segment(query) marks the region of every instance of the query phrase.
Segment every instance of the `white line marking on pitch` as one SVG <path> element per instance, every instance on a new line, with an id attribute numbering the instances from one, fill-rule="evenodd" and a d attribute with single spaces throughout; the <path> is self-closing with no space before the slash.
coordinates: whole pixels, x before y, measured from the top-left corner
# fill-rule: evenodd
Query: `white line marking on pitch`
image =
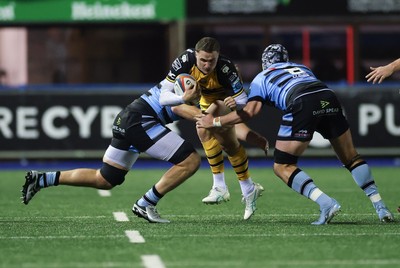
<path id="1" fill-rule="evenodd" d="M 142 255 L 141 257 L 144 267 L 149 268 L 164 268 L 166 267 L 159 256 L 157 255 Z"/>
<path id="2" fill-rule="evenodd" d="M 99 236 L 91 235 L 76 235 L 72 236 L 14 236 L 10 237 L 0 236 L 0 240 L 17 239 L 30 239 L 34 240 L 43 239 L 47 239 L 51 240 L 56 239 L 103 239 L 108 238 L 106 239 L 113 238 L 122 238 L 125 236 L 121 235 L 103 235 Z"/>
<path id="3" fill-rule="evenodd" d="M 126 230 L 125 233 L 131 243 L 144 243 L 145 241 L 144 237 L 140 235 L 139 231 L 133 230 Z"/>
<path id="4" fill-rule="evenodd" d="M 107 197 L 111 196 L 111 191 L 107 190 L 98 190 L 99 195 L 103 197 Z"/>
<path id="5" fill-rule="evenodd" d="M 122 212 L 113 212 L 114 217 L 116 221 L 121 222 L 125 222 L 129 221 L 129 219 L 126 213 Z"/>

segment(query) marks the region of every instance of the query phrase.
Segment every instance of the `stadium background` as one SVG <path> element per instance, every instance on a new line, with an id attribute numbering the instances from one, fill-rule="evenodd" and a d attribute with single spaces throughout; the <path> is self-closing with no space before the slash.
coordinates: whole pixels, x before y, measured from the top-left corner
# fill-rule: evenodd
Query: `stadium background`
<path id="1" fill-rule="evenodd" d="M 245 83 L 249 83 L 260 67 L 260 54 L 268 43 L 282 43 L 288 48 L 291 60 L 310 66 L 320 78 L 338 92 L 352 127 L 355 143 L 362 154 L 374 157 L 398 157 L 400 150 L 400 74 L 395 74 L 380 85 L 367 84 L 364 78 L 370 66 L 383 65 L 399 57 L 400 37 L 400 1 L 342 0 L 329 2 L 313 0 L 246 0 L 168 1 L 132 0 L 76 1 L 68 0 L 52 1 L 37 0 L 33 1 L 0 1 L 0 135 L 1 145 L 0 158 L 5 160 L 32 159 L 96 159 L 101 157 L 110 139 L 110 125 L 116 112 L 151 86 L 164 78 L 172 60 L 187 47 L 192 47 L 201 36 L 214 36 L 221 42 L 222 52 L 233 59 L 239 66 Z M 248 124 L 268 138 L 273 146 L 280 114 L 269 108 Z M 332 156 L 330 146 L 316 137 L 306 156 Z M 200 149 L 192 122 L 180 122 L 173 126 Z M 248 147 L 250 156 L 259 157 L 263 153 Z"/>

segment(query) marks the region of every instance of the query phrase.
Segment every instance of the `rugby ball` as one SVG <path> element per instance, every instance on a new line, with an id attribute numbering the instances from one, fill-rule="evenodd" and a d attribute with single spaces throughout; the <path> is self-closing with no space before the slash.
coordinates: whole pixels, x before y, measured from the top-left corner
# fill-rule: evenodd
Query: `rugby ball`
<path id="1" fill-rule="evenodd" d="M 174 90 L 176 95 L 182 96 L 186 90 L 194 88 L 196 85 L 196 81 L 192 75 L 186 73 L 182 73 L 177 76 L 174 85 Z"/>

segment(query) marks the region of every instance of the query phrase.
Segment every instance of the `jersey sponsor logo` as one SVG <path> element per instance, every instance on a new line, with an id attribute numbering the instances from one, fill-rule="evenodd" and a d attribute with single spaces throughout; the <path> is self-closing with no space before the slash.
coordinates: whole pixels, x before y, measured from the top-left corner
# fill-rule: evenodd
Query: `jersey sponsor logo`
<path id="1" fill-rule="evenodd" d="M 176 71 L 180 69 L 181 67 L 182 69 L 182 65 L 179 59 L 176 59 L 172 64 L 172 68 Z"/>
<path id="2" fill-rule="evenodd" d="M 228 79 L 233 83 L 238 79 L 239 79 L 239 77 L 237 73 L 235 72 L 233 72 Z"/>
<path id="3" fill-rule="evenodd" d="M 230 70 L 229 66 L 225 65 L 223 65 L 221 69 L 222 73 L 226 73 L 225 74 L 229 72 Z"/>
<path id="4" fill-rule="evenodd" d="M 184 55 L 181 57 L 182 61 L 183 62 L 187 62 L 189 59 L 188 55 L 184 54 L 186 55 Z"/>
<path id="5" fill-rule="evenodd" d="M 322 108 L 324 108 L 330 104 L 328 101 L 324 101 L 322 100 L 320 101 L 321 107 Z"/>
<path id="6" fill-rule="evenodd" d="M 299 130 L 298 132 L 294 133 L 294 137 L 299 138 L 306 138 L 310 137 L 310 135 L 307 130 Z"/>
<path id="7" fill-rule="evenodd" d="M 243 86 L 243 85 L 238 77 L 232 84 L 233 88 L 237 89 L 235 90 L 240 90 Z"/>
<path id="8" fill-rule="evenodd" d="M 339 108 L 329 108 L 325 109 L 326 113 L 338 113 L 339 112 Z"/>
<path id="9" fill-rule="evenodd" d="M 323 109 L 321 110 L 317 110 L 313 111 L 313 114 L 314 116 L 317 115 L 325 114 L 325 110 Z"/>
<path id="10" fill-rule="evenodd" d="M 337 113 L 339 112 L 339 108 L 335 107 L 333 108 L 329 108 L 317 110 L 314 110 L 313 113 L 314 116 L 318 115 L 322 115 L 327 114 Z"/>
<path id="11" fill-rule="evenodd" d="M 112 125 L 112 130 L 118 132 L 122 134 L 125 134 L 125 129 L 119 127 L 114 125 L 113 127 Z"/>

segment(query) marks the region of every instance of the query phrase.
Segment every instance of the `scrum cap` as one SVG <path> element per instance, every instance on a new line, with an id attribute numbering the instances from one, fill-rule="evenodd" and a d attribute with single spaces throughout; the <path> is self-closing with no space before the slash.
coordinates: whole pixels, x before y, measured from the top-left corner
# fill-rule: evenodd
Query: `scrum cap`
<path id="1" fill-rule="evenodd" d="M 264 70 L 266 69 L 272 64 L 280 62 L 288 62 L 289 58 L 288 53 L 285 47 L 280 44 L 271 44 L 263 51 L 261 59 L 262 61 L 262 69 Z"/>

